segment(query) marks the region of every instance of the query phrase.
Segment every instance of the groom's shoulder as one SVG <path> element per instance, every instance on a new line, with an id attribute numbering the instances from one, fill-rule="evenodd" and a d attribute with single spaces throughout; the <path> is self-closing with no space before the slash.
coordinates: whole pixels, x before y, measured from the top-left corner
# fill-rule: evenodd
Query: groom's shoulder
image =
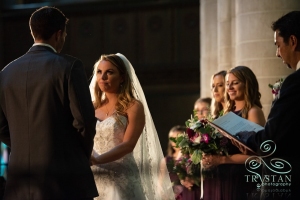
<path id="1" fill-rule="evenodd" d="M 300 69 L 299 69 L 295 71 L 292 75 L 296 76 L 298 79 L 300 76 Z"/>
<path id="2" fill-rule="evenodd" d="M 69 60 L 70 61 L 79 60 L 79 59 L 73 56 L 66 54 L 57 54 L 60 58 L 61 56 L 61 59 Z"/>
<path id="3" fill-rule="evenodd" d="M 288 77 L 293 78 L 299 77 L 300 75 L 300 69 L 299 69 L 295 71 L 288 76 Z"/>
<path id="4" fill-rule="evenodd" d="M 288 83 L 291 84 L 289 83 L 299 84 L 300 82 L 300 70 L 296 70 L 296 71 L 292 73 L 285 78 L 284 83 Z"/>
<path id="5" fill-rule="evenodd" d="M 60 58 L 62 60 L 69 63 L 79 62 L 82 63 L 82 61 L 76 57 L 66 54 L 57 54 Z"/>

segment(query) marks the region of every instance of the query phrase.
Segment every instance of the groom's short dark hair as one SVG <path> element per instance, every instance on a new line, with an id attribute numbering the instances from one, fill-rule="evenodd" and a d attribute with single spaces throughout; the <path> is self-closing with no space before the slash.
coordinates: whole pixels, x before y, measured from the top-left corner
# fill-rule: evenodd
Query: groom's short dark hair
<path id="1" fill-rule="evenodd" d="M 279 30 L 278 31 L 279 35 L 282 37 L 283 37 L 285 43 L 287 43 L 289 39 L 290 36 L 293 35 L 299 40 L 300 38 L 300 11 L 291 11 L 278 19 L 277 21 L 273 22 L 271 27 L 273 31 Z"/>
<path id="2" fill-rule="evenodd" d="M 65 27 L 66 23 L 67 25 L 68 19 L 58 8 L 46 6 L 40 8 L 34 12 L 32 14 L 29 21 L 29 25 L 33 36 L 36 39 L 40 39 L 47 40 L 56 32 L 60 30 L 64 31 Z"/>

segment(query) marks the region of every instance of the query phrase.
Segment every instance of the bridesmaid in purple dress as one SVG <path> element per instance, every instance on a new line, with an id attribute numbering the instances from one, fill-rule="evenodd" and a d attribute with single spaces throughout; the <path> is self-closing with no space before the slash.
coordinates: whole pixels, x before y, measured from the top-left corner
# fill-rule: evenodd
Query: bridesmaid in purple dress
<path id="1" fill-rule="evenodd" d="M 187 179 L 185 180 L 181 180 L 181 184 L 185 186 L 183 192 L 182 191 L 182 196 L 184 200 L 199 200 L 200 198 L 200 187 L 194 184 L 192 180 Z M 211 100 L 213 100 L 209 97 L 205 98 L 200 98 L 196 100 L 194 105 L 194 109 L 196 112 L 195 114 L 197 115 L 198 119 L 206 118 L 208 116 L 210 107 L 211 105 Z"/>
<path id="2" fill-rule="evenodd" d="M 213 118 L 215 119 L 222 115 L 223 109 L 225 106 L 225 77 L 227 72 L 224 70 L 218 72 L 212 76 L 211 83 L 212 97 L 213 97 L 212 101 L 211 112 Z M 205 177 L 203 184 L 203 196 L 204 200 L 221 200 L 221 191 L 219 172 L 219 166 L 216 166 L 210 170 L 210 175 Z"/>
<path id="3" fill-rule="evenodd" d="M 226 92 L 225 103 L 226 101 L 225 109 L 225 113 L 232 111 L 238 115 L 262 126 L 265 124 L 265 118 L 262 110 L 262 106 L 260 100 L 261 95 L 259 92 L 259 86 L 256 77 L 250 68 L 243 66 L 238 66 L 227 71 L 226 82 Z M 229 150 L 230 156 L 204 156 L 202 162 L 205 167 L 209 168 L 214 166 L 218 166 L 218 181 L 220 181 L 219 185 L 215 188 L 215 192 L 220 194 L 218 198 L 212 198 L 204 195 L 204 199 L 212 199 L 233 200 L 248 199 L 251 195 L 252 191 L 256 189 L 254 184 L 247 183 L 245 177 L 247 173 L 244 164 L 246 160 L 249 156 L 241 154 L 237 147 L 236 147 L 230 143 Z M 205 188 L 205 181 L 204 186 Z"/>
<path id="4" fill-rule="evenodd" d="M 167 156 L 165 157 L 170 178 L 173 185 L 173 190 L 175 195 L 175 199 L 178 200 L 199 200 L 200 198 L 200 188 L 192 183 L 189 179 L 184 180 L 180 180 L 177 174 L 173 170 L 175 162 L 180 159 L 182 155 L 180 149 L 175 147 L 175 143 L 169 140 L 167 152 Z M 169 138 L 172 137 L 177 137 L 178 134 L 186 131 L 186 127 L 185 126 L 181 126 L 177 125 L 179 126 L 175 126 L 170 130 L 169 134 Z"/>
<path id="5" fill-rule="evenodd" d="M 167 155 L 165 158 L 167 166 L 169 173 L 170 178 L 173 185 L 173 190 L 175 195 L 175 199 L 178 200 L 183 200 L 182 196 L 182 192 L 184 189 L 184 188 L 181 184 L 179 178 L 175 172 L 173 172 L 174 165 L 175 163 L 181 156 L 182 155 L 180 149 L 176 147 L 175 143 L 170 140 L 169 139 L 167 151 L 166 153 Z M 169 135 L 168 137 L 171 138 L 171 137 L 176 138 L 179 133 L 181 133 L 185 132 L 186 128 L 183 126 L 178 126 L 175 126 L 170 130 Z"/>
<path id="6" fill-rule="evenodd" d="M 166 159 L 168 169 L 171 180 L 173 183 L 173 188 L 176 198 L 176 200 L 199 200 L 200 198 L 200 187 L 195 184 L 194 184 L 193 180 L 187 178 L 184 180 L 179 180 L 177 174 L 173 172 L 174 165 L 175 161 L 179 159 L 182 156 L 179 148 L 176 148 L 174 143 L 170 140 L 169 142 Z M 207 98 L 201 98 L 197 99 L 194 105 L 194 109 L 196 112 L 197 117 L 200 119 L 207 117 L 211 103 L 211 98 L 209 97 Z M 186 127 L 176 126 L 170 130 L 169 137 L 176 137 L 178 133 L 181 133 L 186 131 Z M 179 193 L 180 190 L 180 195 Z"/>

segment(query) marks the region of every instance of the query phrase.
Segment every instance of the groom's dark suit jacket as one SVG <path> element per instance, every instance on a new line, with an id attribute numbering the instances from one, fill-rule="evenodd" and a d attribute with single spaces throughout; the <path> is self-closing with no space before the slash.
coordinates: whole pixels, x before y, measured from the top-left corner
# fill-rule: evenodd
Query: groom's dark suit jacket
<path id="1" fill-rule="evenodd" d="M 275 142 L 276 146 L 276 149 L 273 155 L 269 157 L 270 158 L 265 160 L 268 162 L 273 158 L 279 158 L 283 159 L 287 161 L 291 164 L 292 168 L 292 187 L 293 191 L 291 192 L 293 199 L 297 199 L 300 195 L 300 185 L 299 187 L 300 179 L 299 173 L 300 171 L 300 123 L 300 70 L 297 71 L 288 76 L 284 81 L 280 91 L 279 97 L 273 102 L 264 130 L 259 132 L 256 134 L 251 136 L 247 141 L 247 145 L 253 149 L 256 149 L 259 154 L 263 155 L 263 153 L 259 150 L 262 143 L 267 140 L 271 140 Z M 279 173 L 273 173 L 277 175 L 276 179 L 279 177 Z M 277 169 L 278 172 L 283 170 Z M 267 164 L 270 166 L 270 163 L 266 163 Z M 282 187 L 286 189 L 288 187 Z"/>
<path id="2" fill-rule="evenodd" d="M 44 46 L 33 46 L 26 54 L 7 65 L 0 73 L 0 140 L 11 147 L 5 195 L 5 199 L 17 200 L 34 199 L 40 200 L 49 199 L 74 199 L 98 196 L 93 176 L 89 164 L 89 159 L 93 146 L 93 141 L 96 121 L 84 69 L 81 61 L 73 57 L 55 53 L 51 48 Z"/>

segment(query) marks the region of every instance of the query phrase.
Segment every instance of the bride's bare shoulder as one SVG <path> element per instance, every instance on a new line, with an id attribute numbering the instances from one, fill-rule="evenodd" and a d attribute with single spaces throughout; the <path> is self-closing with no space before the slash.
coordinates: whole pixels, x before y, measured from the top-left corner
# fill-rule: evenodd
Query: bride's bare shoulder
<path id="1" fill-rule="evenodd" d="M 127 114 L 136 113 L 138 115 L 144 114 L 144 107 L 142 103 L 140 102 L 142 101 L 136 100 L 135 100 L 131 102 L 129 108 L 127 110 Z"/>

